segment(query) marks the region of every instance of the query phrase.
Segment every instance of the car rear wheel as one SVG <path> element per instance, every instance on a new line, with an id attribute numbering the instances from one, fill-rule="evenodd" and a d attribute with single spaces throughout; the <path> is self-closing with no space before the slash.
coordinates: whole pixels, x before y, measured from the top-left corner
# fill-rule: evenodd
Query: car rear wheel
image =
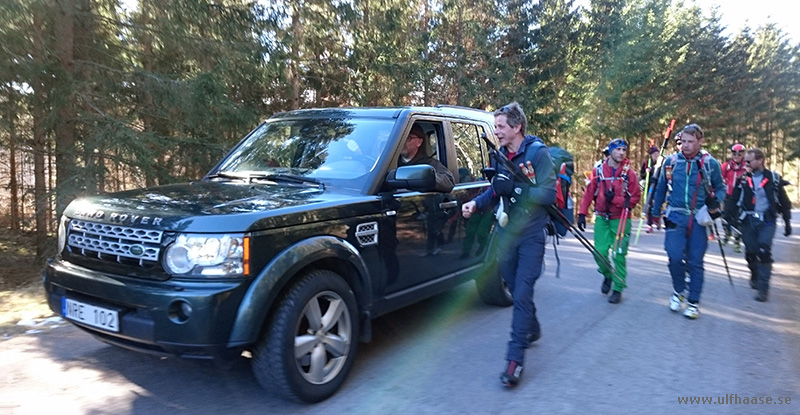
<path id="1" fill-rule="evenodd" d="M 508 287 L 503 280 L 495 266 L 491 271 L 476 278 L 476 284 L 479 295 L 485 304 L 504 307 L 512 306 L 513 302 L 513 297 Z"/>
<path id="2" fill-rule="evenodd" d="M 287 398 L 308 402 L 319 402 L 333 395 L 345 380 L 352 366 L 356 350 L 358 335 L 358 322 L 355 296 L 347 283 L 336 273 L 325 270 L 317 270 L 307 274 L 291 287 L 280 301 L 261 340 L 254 350 L 253 367 L 256 378 L 265 389 L 277 392 Z"/>

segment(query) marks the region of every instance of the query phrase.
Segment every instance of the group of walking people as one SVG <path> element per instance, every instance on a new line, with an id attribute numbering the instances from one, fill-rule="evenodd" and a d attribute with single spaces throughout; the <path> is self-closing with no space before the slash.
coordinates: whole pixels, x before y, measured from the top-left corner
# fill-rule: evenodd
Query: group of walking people
<path id="1" fill-rule="evenodd" d="M 659 228 L 662 217 L 665 230 L 664 244 L 673 287 L 668 308 L 691 319 L 697 319 L 704 280 L 703 260 L 709 241 L 705 218 L 716 220 L 724 216 L 727 236 L 745 244 L 745 255 L 751 274 L 751 286 L 758 291 L 756 301 L 767 301 L 772 264 L 771 247 L 779 214 L 784 219 L 784 235 L 791 235 L 791 206 L 780 176 L 764 168 L 765 154 L 757 148 L 747 150 L 739 143 L 732 147 L 732 160 L 722 165 L 702 148 L 704 136 L 702 128 L 690 123 L 675 136 L 679 151 L 667 157 L 656 167 L 658 148 L 651 148 L 646 166 L 653 177 L 649 189 L 652 202 L 645 205 L 650 230 Z M 535 283 L 542 271 L 547 228 L 556 194 L 555 167 L 545 144 L 536 136 L 526 135 L 527 119 L 519 104 L 514 102 L 495 111 L 495 133 L 500 145 L 496 155 L 506 163 L 493 163 L 494 174 L 489 188 L 461 207 L 464 218 L 499 207 L 497 232 L 499 271 L 513 298 L 511 334 L 506 353 L 506 364 L 500 378 L 503 385 L 513 387 L 521 381 L 526 349 L 542 335 L 533 299 Z M 608 144 L 605 159 L 594 166 L 578 211 L 577 228 L 584 232 L 589 208 L 593 204 L 595 217 L 593 254 L 602 275 L 601 293 L 609 295 L 608 302 L 614 304 L 621 302 L 627 274 L 626 259 L 630 237 L 632 211 L 642 198 L 642 190 L 628 159 L 628 142 L 615 138 Z"/>

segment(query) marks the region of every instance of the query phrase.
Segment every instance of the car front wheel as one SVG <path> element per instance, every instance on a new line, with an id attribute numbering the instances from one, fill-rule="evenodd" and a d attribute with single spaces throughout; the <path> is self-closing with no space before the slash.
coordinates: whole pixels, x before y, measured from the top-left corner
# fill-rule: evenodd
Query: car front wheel
<path id="1" fill-rule="evenodd" d="M 345 380 L 352 366 L 356 350 L 358 335 L 358 322 L 355 296 L 347 283 L 336 273 L 325 270 L 317 270 L 306 274 L 288 290 L 278 305 L 261 340 L 254 350 L 253 369 L 258 382 L 267 390 L 275 390 L 285 397 L 311 403 L 321 401 L 333 395 Z"/>

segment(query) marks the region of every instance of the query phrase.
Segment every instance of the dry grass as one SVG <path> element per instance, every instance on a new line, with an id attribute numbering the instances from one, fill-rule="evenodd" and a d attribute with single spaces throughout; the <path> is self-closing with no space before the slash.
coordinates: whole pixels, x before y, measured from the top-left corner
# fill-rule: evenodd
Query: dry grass
<path id="1" fill-rule="evenodd" d="M 36 280 L 24 285 L 15 290 L 6 290 L 0 291 L 0 337 L 4 338 L 23 333 L 31 327 L 17 324 L 22 321 L 38 321 L 53 315 L 46 302 L 43 285 L 40 280 Z"/>
<path id="2" fill-rule="evenodd" d="M 19 325 L 20 321 L 39 320 L 53 315 L 46 303 L 43 286 L 41 282 L 41 272 L 44 262 L 36 258 L 32 235 L 0 229 L 0 338 L 4 338 L 27 331 L 30 327 Z"/>

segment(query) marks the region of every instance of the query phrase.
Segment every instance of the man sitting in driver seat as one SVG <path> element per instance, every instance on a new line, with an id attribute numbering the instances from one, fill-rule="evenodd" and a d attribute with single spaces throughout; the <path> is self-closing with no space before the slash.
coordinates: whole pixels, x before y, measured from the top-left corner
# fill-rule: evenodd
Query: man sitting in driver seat
<path id="1" fill-rule="evenodd" d="M 454 177 L 450 171 L 437 160 L 427 155 L 424 151 L 420 151 L 425 139 L 426 135 L 420 125 L 414 123 L 404 144 L 398 163 L 398 167 L 409 165 L 427 164 L 435 168 L 436 183 L 435 190 L 441 192 L 450 192 L 454 186 Z"/>

